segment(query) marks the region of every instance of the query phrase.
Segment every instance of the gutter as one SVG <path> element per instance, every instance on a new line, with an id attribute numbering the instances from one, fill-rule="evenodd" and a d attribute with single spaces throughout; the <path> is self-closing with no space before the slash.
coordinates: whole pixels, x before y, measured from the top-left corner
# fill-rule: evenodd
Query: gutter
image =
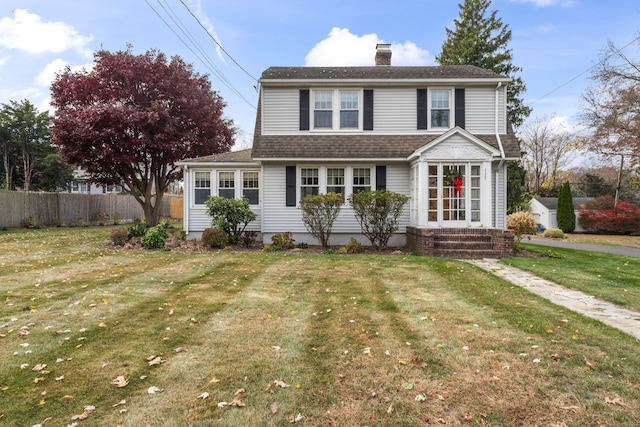
<path id="1" fill-rule="evenodd" d="M 502 166 L 506 158 L 501 139 L 499 133 L 498 125 L 499 103 L 499 90 L 502 86 L 502 82 L 498 82 L 495 91 L 495 117 L 494 126 L 495 134 L 498 144 L 500 150 L 501 158 L 499 168 Z"/>

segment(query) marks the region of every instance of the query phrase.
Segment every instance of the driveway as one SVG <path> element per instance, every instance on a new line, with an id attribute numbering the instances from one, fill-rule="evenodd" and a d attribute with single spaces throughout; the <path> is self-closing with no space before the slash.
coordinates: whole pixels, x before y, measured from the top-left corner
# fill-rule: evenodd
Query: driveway
<path id="1" fill-rule="evenodd" d="M 529 240 L 527 235 L 522 241 L 522 243 L 564 248 L 568 248 L 587 251 L 607 253 L 632 257 L 640 258 L 640 247 L 624 246 L 613 246 L 594 244 L 571 242 L 535 236 L 531 236 Z"/>

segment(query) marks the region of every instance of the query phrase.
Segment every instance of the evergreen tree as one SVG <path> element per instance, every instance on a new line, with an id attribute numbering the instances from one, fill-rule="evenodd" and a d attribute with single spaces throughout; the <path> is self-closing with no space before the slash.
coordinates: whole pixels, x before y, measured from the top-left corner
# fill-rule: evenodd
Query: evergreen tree
<path id="1" fill-rule="evenodd" d="M 572 197 L 572 194 L 569 182 L 565 182 L 561 187 L 558 197 L 557 210 L 557 219 L 558 227 L 565 233 L 572 233 L 575 229 L 575 222 L 576 220 Z"/>
<path id="2" fill-rule="evenodd" d="M 531 112 L 531 108 L 523 104 L 522 96 L 527 88 L 521 78 L 514 75 L 522 69 L 512 64 L 513 57 L 512 50 L 507 47 L 512 35 L 508 25 L 502 23 L 495 10 L 488 13 L 488 9 L 491 4 L 491 0 L 465 0 L 463 4 L 459 4 L 460 12 L 459 19 L 454 20 L 455 26 L 454 30 L 445 27 L 447 38 L 442 46 L 442 51 L 435 59 L 442 65 L 472 65 L 491 70 L 499 74 L 511 77 L 513 81 L 507 86 L 507 109 L 509 121 L 516 127 L 521 125 Z"/>

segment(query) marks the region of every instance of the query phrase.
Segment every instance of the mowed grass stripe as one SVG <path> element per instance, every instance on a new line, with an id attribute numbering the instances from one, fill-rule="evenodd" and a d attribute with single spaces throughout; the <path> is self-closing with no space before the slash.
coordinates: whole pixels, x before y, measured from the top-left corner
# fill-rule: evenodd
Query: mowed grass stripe
<path id="1" fill-rule="evenodd" d="M 223 308 L 250 280 L 251 271 L 239 260 L 224 257 L 208 271 L 196 271 L 193 277 L 186 276 L 183 281 L 160 287 L 147 280 L 131 283 L 132 288 L 136 289 L 151 286 L 156 288 L 144 298 L 134 297 L 102 316 L 91 313 L 83 323 L 88 326 L 86 331 L 80 334 L 75 329 L 71 335 L 55 336 L 53 331 L 28 336 L 34 349 L 33 354 L 14 357 L 16 365 L 3 365 L 2 377 L 12 378 L 5 382 L 11 390 L 24 390 L 24 393 L 10 393 L 16 404 L 16 417 L 34 420 L 66 412 L 79 403 L 61 400 L 71 389 L 79 396 L 90 395 L 103 405 L 114 403 L 136 391 L 146 390 L 147 382 L 140 380 L 140 376 L 147 375 L 152 379 L 154 371 L 144 358 L 154 354 L 170 357 L 178 346 L 185 346 L 189 344 L 200 318 L 207 318 Z M 38 376 L 30 368 L 38 363 L 46 363 L 50 373 L 45 376 L 46 381 L 31 388 L 25 386 L 25 382 L 33 381 Z M 119 374 L 131 379 L 127 388 L 117 389 L 109 383 Z M 47 391 L 47 405 L 39 404 L 42 397 L 36 390 Z M 30 363 L 29 369 L 21 370 L 17 369 L 20 363 Z M 53 377 L 66 376 L 62 382 L 53 382 Z M 56 363 L 57 358 L 67 359 L 71 357 L 71 361 Z M 157 278 L 161 277 L 161 271 L 155 271 Z M 75 372 L 75 376 L 64 373 L 68 371 Z M 78 319 L 72 319 L 71 323 L 77 324 Z M 71 340 L 61 341 L 68 336 Z"/>

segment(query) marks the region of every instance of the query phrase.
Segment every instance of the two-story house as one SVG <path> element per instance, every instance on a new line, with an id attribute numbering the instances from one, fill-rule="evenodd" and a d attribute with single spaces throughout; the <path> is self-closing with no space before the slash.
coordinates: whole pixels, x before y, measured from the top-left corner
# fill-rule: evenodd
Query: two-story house
<path id="1" fill-rule="evenodd" d="M 266 244 L 275 233 L 290 231 L 297 242 L 317 243 L 304 226 L 298 204 L 305 195 L 331 192 L 343 194 L 346 200 L 353 192 L 384 189 L 410 196 L 398 231 L 389 242 L 393 246 L 408 246 L 419 253 L 437 254 L 439 235 L 448 234 L 459 250 L 460 235 L 471 234 L 491 235 L 493 255 L 505 254 L 512 246 L 512 235 L 506 231 L 506 161 L 519 159 L 519 147 L 506 115 L 506 88 L 510 78 L 473 66 L 392 66 L 390 44 L 377 45 L 375 66 L 349 67 L 270 67 L 262 73 L 253 149 L 186 160 L 180 163 L 184 170 L 185 201 L 184 226 L 189 236 L 195 237 L 211 224 L 203 202 L 210 196 L 247 197 L 258 216 L 249 228 L 259 232 Z M 343 245 L 354 237 L 364 244 L 368 244 L 352 211 L 346 202 L 333 228 L 330 244 Z"/>

